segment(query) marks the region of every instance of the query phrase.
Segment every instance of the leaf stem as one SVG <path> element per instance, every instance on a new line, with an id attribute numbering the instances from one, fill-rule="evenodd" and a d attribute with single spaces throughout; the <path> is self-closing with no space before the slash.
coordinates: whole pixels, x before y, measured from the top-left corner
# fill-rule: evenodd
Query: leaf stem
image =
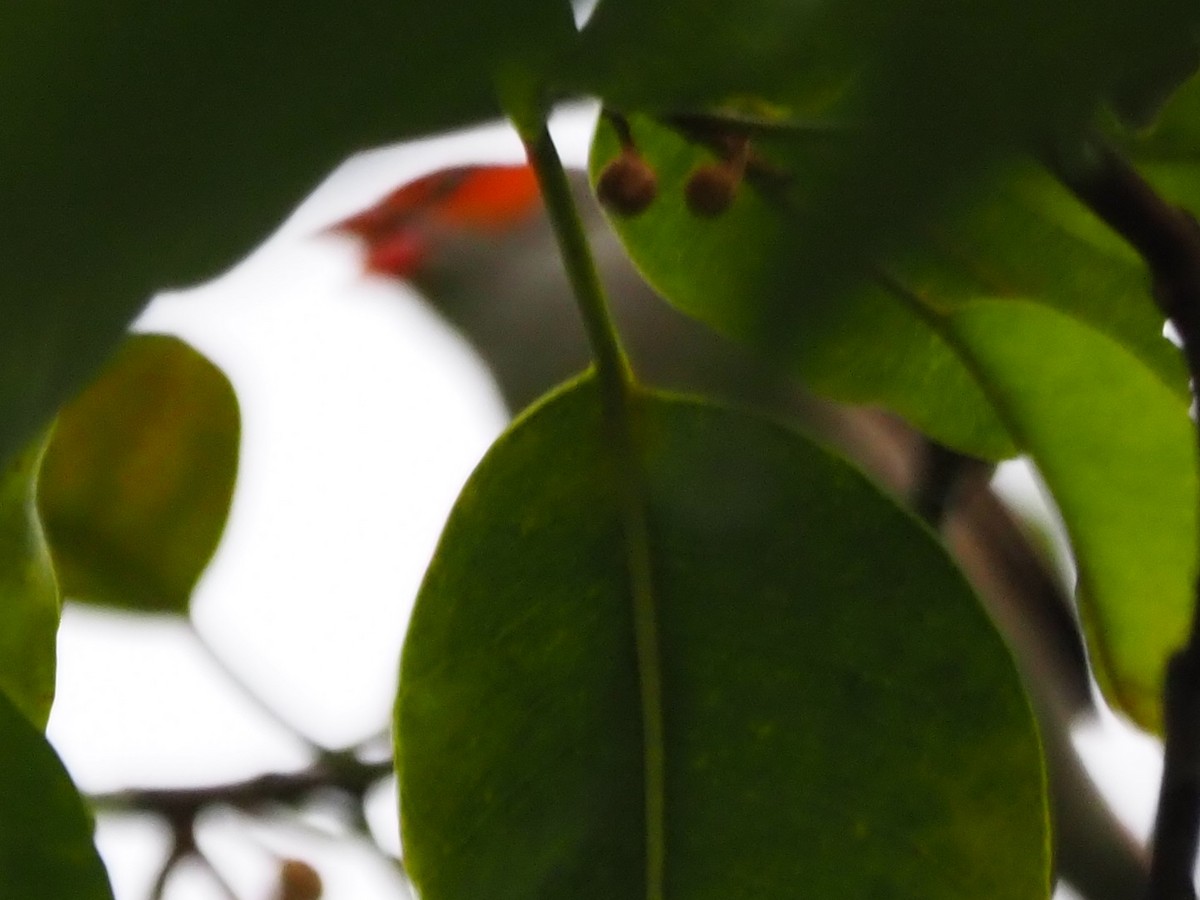
<path id="1" fill-rule="evenodd" d="M 620 344 L 581 220 L 564 170 L 544 121 L 533 134 L 523 134 L 530 162 L 535 170 L 593 353 L 608 441 L 612 454 L 627 550 L 642 726 L 645 833 L 645 900 L 663 900 L 665 874 L 665 734 L 661 651 L 642 465 L 635 434 L 637 387 L 625 353 Z"/>
<path id="2" fill-rule="evenodd" d="M 1183 343 L 1183 354 L 1191 377 L 1193 397 L 1200 386 L 1200 226 L 1189 212 L 1166 201 L 1124 158 L 1099 143 L 1087 146 L 1073 158 L 1055 157 L 1048 162 L 1063 183 L 1088 207 L 1135 248 L 1147 264 L 1153 280 L 1154 297 L 1162 313 L 1173 322 Z M 1194 873 L 1200 840 L 1200 582 L 1195 589 L 1195 605 L 1188 642 L 1169 660 L 1164 691 L 1164 767 L 1153 836 L 1151 870 L 1147 900 L 1196 900 Z"/>
<path id="3" fill-rule="evenodd" d="M 632 372 L 618 338 L 584 229 L 575 204 L 568 179 L 548 129 L 543 125 L 537 134 L 525 139 L 526 151 L 537 178 L 555 234 L 566 271 L 577 302 L 592 351 L 598 379 L 607 402 L 625 406 L 633 383 Z"/>

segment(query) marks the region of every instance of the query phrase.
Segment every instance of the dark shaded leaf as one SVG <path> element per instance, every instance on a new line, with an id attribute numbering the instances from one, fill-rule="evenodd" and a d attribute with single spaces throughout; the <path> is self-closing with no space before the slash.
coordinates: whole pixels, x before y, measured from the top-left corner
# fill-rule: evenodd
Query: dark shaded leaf
<path id="1" fill-rule="evenodd" d="M 18 450 L 115 347 L 128 321 L 154 291 L 212 277 L 251 249 L 317 181 L 349 154 L 411 135 L 499 114 L 493 75 L 516 95 L 574 34 L 567 0 L 526 0 L 501 6 L 484 0 L 446 4 L 360 0 L 337 4 L 303 0 L 281 7 L 229 0 L 184 5 L 131 0 L 95 5 L 55 0 L 34 4 L 5 4 L 0 11 L 0 111 L 0 377 L 0 459 Z"/>
<path id="2" fill-rule="evenodd" d="M 60 760 L 43 735 L 28 722 L 4 693 L 0 690 L 0 880 L 6 897 L 23 900 L 113 900 L 107 875 L 92 840 L 92 822 L 77 791 Z"/>
<path id="3" fill-rule="evenodd" d="M 664 853 L 664 896 L 699 898 L 809 895 L 835 897 L 1048 897 L 1044 779 L 1035 729 L 1009 657 L 960 575 L 928 532 L 845 463 L 774 423 L 696 403 L 641 395 L 635 411 L 642 475 L 617 468 L 593 383 L 586 381 L 554 396 L 522 419 L 498 442 L 462 492 L 418 600 L 403 658 L 396 720 L 402 819 L 408 868 L 426 900 L 568 896 L 579 899 L 647 896 L 647 848 Z M 639 598 L 658 620 L 658 666 L 635 650 L 635 584 L 627 574 L 639 552 L 621 513 L 622 480 L 642 479 L 653 587 Z M 663 742 L 654 743 L 648 692 L 661 691 Z M 664 779 L 654 780 L 660 752 Z"/>
<path id="4" fill-rule="evenodd" d="M 175 337 L 139 335 L 130 338 L 93 384 L 61 412 L 43 464 L 39 492 L 40 506 L 64 594 L 74 600 L 138 611 L 186 613 L 193 588 L 215 550 L 225 524 L 236 478 L 240 425 L 237 401 L 227 378 L 202 355 Z"/>
<path id="5" fill-rule="evenodd" d="M 844 289 L 861 275 L 862 264 L 908 247 L 918 230 L 947 211 L 1006 159 L 1078 139 L 1104 99 L 1149 94 L 1178 82 L 1177 65 L 1160 72 L 1163 55 L 1198 43 L 1200 11 L 1186 0 L 1158 0 L 1150 5 L 1126 0 L 1107 5 L 1102 15 L 1087 2 L 1046 3 L 1024 0 L 999 7 L 942 0 L 839 0 L 827 3 L 789 3 L 782 0 L 753 0 L 735 12 L 694 0 L 604 0 L 584 32 L 585 45 L 600 62 L 596 90 L 609 104 L 627 112 L 677 113 L 722 107 L 764 118 L 785 130 L 798 124 L 844 125 L 837 153 L 808 153 L 788 170 L 805 181 L 805 201 L 793 227 L 799 240 L 789 247 L 795 295 L 807 303 Z M 805 322 L 790 317 L 796 306 L 770 294 L 753 325 L 761 336 L 784 342 L 804 332 Z"/>

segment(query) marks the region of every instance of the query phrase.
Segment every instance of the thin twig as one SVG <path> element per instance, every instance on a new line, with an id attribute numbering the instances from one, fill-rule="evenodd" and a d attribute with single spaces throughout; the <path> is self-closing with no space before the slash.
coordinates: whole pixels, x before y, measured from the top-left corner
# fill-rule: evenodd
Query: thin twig
<path id="1" fill-rule="evenodd" d="M 149 900 L 163 900 L 168 882 L 178 863 L 187 857 L 187 852 L 181 852 L 177 845 L 172 847 L 171 851 L 161 866 L 149 893 Z"/>
<path id="2" fill-rule="evenodd" d="M 286 718 L 239 674 L 230 665 L 199 629 L 193 621 L 188 620 L 189 630 L 197 646 L 203 653 L 214 668 L 218 670 L 226 681 L 237 689 L 240 694 L 266 717 L 317 754 L 327 752 L 327 748 L 323 747 Z"/>
<path id="3" fill-rule="evenodd" d="M 224 897 L 228 900 L 241 900 L 236 892 L 209 857 L 202 852 L 198 851 L 192 855 L 197 862 L 208 874 L 210 879 Z"/>
<path id="4" fill-rule="evenodd" d="M 297 807 L 317 792 L 330 789 L 338 790 L 360 799 L 373 784 L 392 773 L 392 761 L 365 762 L 337 754 L 328 754 L 306 768 L 292 773 L 271 773 L 244 780 L 194 787 L 168 788 L 130 788 L 91 796 L 91 802 L 98 810 L 152 813 L 172 822 L 194 818 L 207 807 L 225 806 L 252 813 L 271 805 Z"/>

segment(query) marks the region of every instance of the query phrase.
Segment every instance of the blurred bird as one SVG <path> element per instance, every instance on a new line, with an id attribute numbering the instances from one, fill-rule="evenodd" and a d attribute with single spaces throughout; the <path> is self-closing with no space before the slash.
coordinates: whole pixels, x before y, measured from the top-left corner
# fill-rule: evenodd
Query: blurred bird
<path id="1" fill-rule="evenodd" d="M 672 308 L 641 279 L 604 217 L 583 172 L 570 172 L 575 198 L 621 337 L 640 381 L 656 387 L 709 396 L 783 418 L 834 445 L 937 526 L 1013 650 L 1038 716 L 1049 765 L 1058 873 L 1091 900 L 1138 897 L 1144 889 L 1146 861 L 1144 851 L 1114 817 L 1082 765 L 1070 739 L 1070 723 L 1096 712 L 1086 656 L 1072 605 L 1053 573 L 989 485 L 990 467 L 936 446 L 895 418 L 875 410 L 844 406 L 812 396 L 787 374 L 770 369 L 753 354 Z M 370 208 L 332 226 L 331 231 L 360 239 L 369 273 L 410 283 L 471 345 L 488 366 L 511 413 L 515 413 L 590 364 L 589 349 L 531 168 L 518 166 L 462 166 L 434 172 L 398 188 Z"/>

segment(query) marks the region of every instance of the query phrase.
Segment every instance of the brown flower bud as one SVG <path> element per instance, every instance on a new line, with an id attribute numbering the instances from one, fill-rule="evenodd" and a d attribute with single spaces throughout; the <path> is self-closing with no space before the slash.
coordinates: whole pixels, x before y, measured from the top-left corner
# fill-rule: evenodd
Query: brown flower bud
<path id="1" fill-rule="evenodd" d="M 699 165 L 690 175 L 685 186 L 685 197 L 688 208 L 694 215 L 710 218 L 723 214 L 731 205 L 737 193 L 740 182 L 740 172 L 727 164 Z"/>
<path id="2" fill-rule="evenodd" d="M 320 900 L 323 893 L 323 884 L 319 874 L 309 863 L 296 859 L 284 859 L 280 866 L 278 900 Z"/>
<path id="3" fill-rule="evenodd" d="M 657 196 L 657 175 L 651 166 L 631 147 L 627 147 L 603 168 L 596 185 L 597 198 L 606 209 L 619 216 L 628 217 L 636 216 L 648 208 Z"/>

